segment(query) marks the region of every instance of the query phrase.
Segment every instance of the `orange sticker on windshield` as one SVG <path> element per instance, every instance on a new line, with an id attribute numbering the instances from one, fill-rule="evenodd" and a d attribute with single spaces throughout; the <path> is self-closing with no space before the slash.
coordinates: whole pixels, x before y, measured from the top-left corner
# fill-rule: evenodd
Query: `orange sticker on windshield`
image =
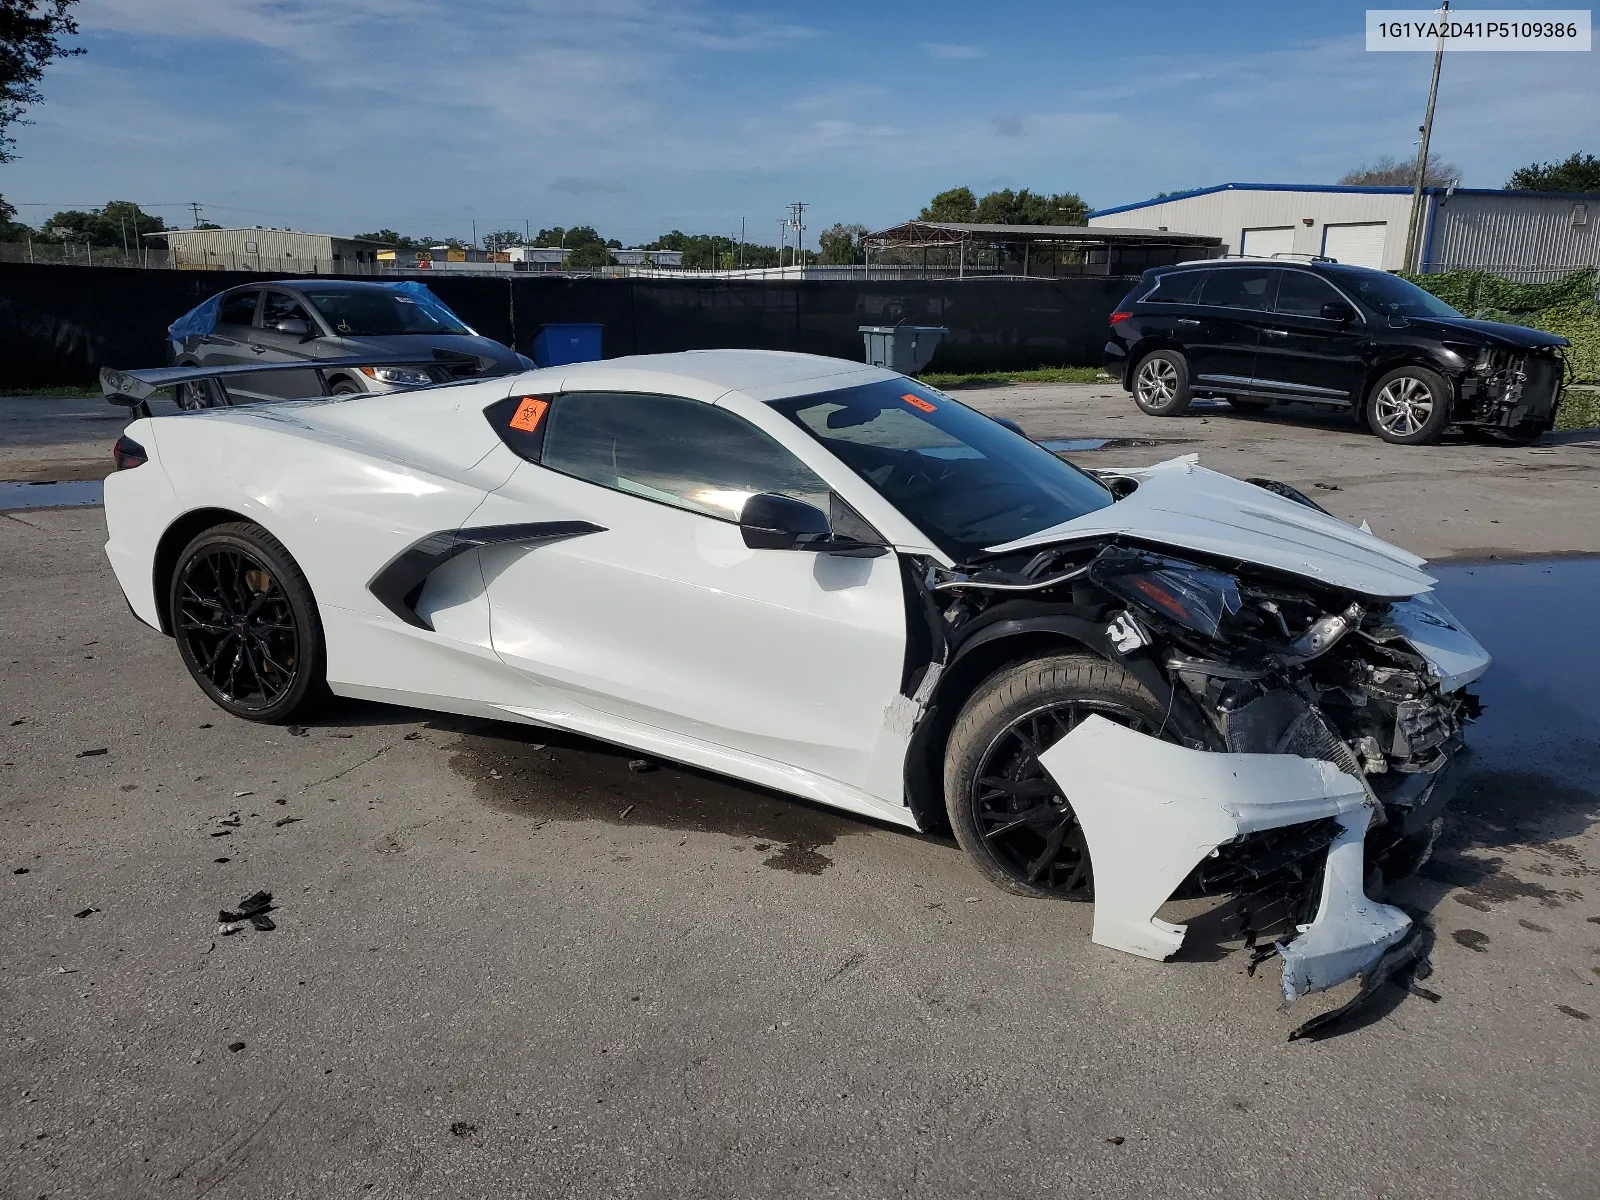
<path id="1" fill-rule="evenodd" d="M 936 411 L 935 405 L 911 393 L 902 394 L 902 399 L 916 409 L 920 411 L 930 413 Z"/>
<path id="2" fill-rule="evenodd" d="M 536 431 L 549 405 L 548 401 L 533 397 L 524 397 L 509 422 L 509 427 L 519 431 L 531 433 Z"/>

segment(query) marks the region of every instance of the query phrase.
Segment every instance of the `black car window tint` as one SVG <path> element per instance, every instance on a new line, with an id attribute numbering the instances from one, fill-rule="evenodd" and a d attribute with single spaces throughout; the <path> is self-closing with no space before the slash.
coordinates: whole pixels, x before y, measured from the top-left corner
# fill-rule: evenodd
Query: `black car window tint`
<path id="1" fill-rule="evenodd" d="M 1201 271 L 1182 271 L 1163 275 L 1159 277 L 1156 287 L 1143 298 L 1145 303 L 1192 303 L 1207 272 Z"/>
<path id="2" fill-rule="evenodd" d="M 1330 284 L 1314 275 L 1300 271 L 1284 271 L 1281 276 L 1274 306 L 1276 312 L 1293 315 L 1318 316 L 1325 305 L 1332 303 L 1343 303 L 1343 298 Z"/>
<path id="3" fill-rule="evenodd" d="M 231 294 L 224 298 L 219 310 L 217 321 L 218 325 L 249 326 L 253 324 L 260 291 L 255 289 L 245 291 Z"/>
<path id="4" fill-rule="evenodd" d="M 557 397 L 548 415 L 541 457 L 543 466 L 622 492 L 729 521 L 737 521 L 746 500 L 757 493 L 777 493 L 829 510 L 829 488 L 820 478 L 772 438 L 734 414 L 703 402 L 668 396 L 609 393 L 568 393 Z"/>
<path id="5" fill-rule="evenodd" d="M 1115 497 L 1102 483 L 1024 436 L 928 387 L 902 377 L 883 382 L 768 402 L 862 478 L 957 562 L 970 561 L 987 549 L 1072 520 L 1113 503 Z"/>
<path id="6" fill-rule="evenodd" d="M 312 323 L 304 307 L 287 293 L 267 291 L 262 310 L 262 324 L 264 328 L 271 328 L 281 321 L 293 319 L 305 322 L 309 327 Z"/>
<path id="7" fill-rule="evenodd" d="M 1270 269 L 1226 268 L 1210 272 L 1201 289 L 1199 303 L 1208 306 L 1260 310 L 1266 308 L 1270 299 L 1270 286 L 1276 273 Z"/>
<path id="8" fill-rule="evenodd" d="M 361 287 L 319 283 L 303 285 L 302 290 L 336 335 L 348 337 L 436 334 L 464 335 L 471 332 L 442 309 L 422 304 L 409 295 L 381 287 Z"/>

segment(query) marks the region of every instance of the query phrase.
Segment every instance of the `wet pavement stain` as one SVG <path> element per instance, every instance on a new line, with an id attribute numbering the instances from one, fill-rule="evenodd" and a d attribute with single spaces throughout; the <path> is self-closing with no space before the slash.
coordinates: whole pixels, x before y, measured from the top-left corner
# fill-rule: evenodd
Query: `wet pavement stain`
<path id="1" fill-rule="evenodd" d="M 651 771 L 630 770 L 639 753 L 560 731 L 486 723 L 466 728 L 450 759 L 451 768 L 471 783 L 480 798 L 504 810 L 540 819 L 567 822 L 596 820 L 617 826 L 641 825 L 677 831 L 715 832 L 752 840 L 766 867 L 806 875 L 821 875 L 834 861 L 820 851 L 847 834 L 864 832 L 873 826 L 759 787 L 662 760 L 650 759 Z"/>
<path id="2" fill-rule="evenodd" d="M 1600 794 L 1539 772 L 1504 770 L 1473 770 L 1463 778 L 1452 806 L 1467 838 L 1479 846 L 1499 847 L 1526 846 L 1565 856 L 1582 866 L 1574 848 L 1553 844 L 1584 831 L 1600 819 Z"/>
<path id="3" fill-rule="evenodd" d="M 1459 944 L 1475 952 L 1485 953 L 1490 940 L 1487 935 L 1479 931 L 1470 929 L 1461 929 L 1453 932 L 1452 937 Z"/>
<path id="4" fill-rule="evenodd" d="M 1583 893 L 1573 889 L 1554 889 L 1522 878 L 1510 872 L 1501 858 L 1479 859 L 1461 858 L 1432 860 L 1417 872 L 1420 877 L 1461 889 L 1453 897 L 1456 902 L 1481 912 L 1489 912 L 1491 905 L 1521 899 L 1534 899 L 1546 908 L 1558 908 L 1569 902 L 1583 899 Z"/>
<path id="5" fill-rule="evenodd" d="M 1474 770 L 1464 777 L 1446 819 L 1445 832 L 1433 858 L 1417 872 L 1420 877 L 1464 890 L 1454 896 L 1456 902 L 1485 913 L 1492 904 L 1530 898 L 1551 909 L 1585 898 L 1583 890 L 1554 882 L 1600 875 L 1570 841 L 1600 819 L 1600 794 L 1539 772 Z M 1491 849 L 1523 851 L 1514 871 L 1504 856 L 1480 857 L 1478 852 Z M 1550 880 L 1548 884 L 1524 877 L 1528 875 Z"/>

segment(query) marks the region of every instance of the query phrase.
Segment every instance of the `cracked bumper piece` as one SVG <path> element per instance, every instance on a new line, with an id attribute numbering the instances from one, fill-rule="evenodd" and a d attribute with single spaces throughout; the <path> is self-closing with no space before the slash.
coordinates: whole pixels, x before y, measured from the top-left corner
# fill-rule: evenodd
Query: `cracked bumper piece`
<path id="1" fill-rule="evenodd" d="M 1281 754 L 1223 753 L 1185 749 L 1090 715 L 1039 759 L 1070 802 L 1084 832 L 1093 867 L 1095 894 L 1093 940 L 1098 944 L 1154 959 L 1167 959 L 1181 947 L 1186 928 L 1159 920 L 1154 915 L 1191 872 L 1217 848 L 1247 834 L 1334 817 L 1342 829 L 1329 848 L 1316 918 L 1282 943 L 1285 1000 L 1334 985 L 1366 970 L 1409 931 L 1410 919 L 1398 909 L 1372 901 L 1364 893 L 1364 837 L 1373 812 L 1364 784 L 1327 762 Z"/>

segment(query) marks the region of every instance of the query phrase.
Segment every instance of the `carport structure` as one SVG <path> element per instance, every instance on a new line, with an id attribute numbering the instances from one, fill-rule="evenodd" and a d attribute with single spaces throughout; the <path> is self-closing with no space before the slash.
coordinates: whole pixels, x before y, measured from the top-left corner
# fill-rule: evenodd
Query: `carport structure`
<path id="1" fill-rule="evenodd" d="M 1052 277 L 1094 275 L 1137 275 L 1149 267 L 1211 257 L 1221 254 L 1221 238 L 1207 234 L 1173 233 L 1163 230 L 1077 226 L 1019 225 L 912 220 L 868 235 L 862 241 L 869 254 L 875 252 L 908 262 L 920 260 L 925 269 L 933 269 L 928 252 L 937 249 L 944 262 L 937 264 L 963 278 L 970 274 Z"/>

